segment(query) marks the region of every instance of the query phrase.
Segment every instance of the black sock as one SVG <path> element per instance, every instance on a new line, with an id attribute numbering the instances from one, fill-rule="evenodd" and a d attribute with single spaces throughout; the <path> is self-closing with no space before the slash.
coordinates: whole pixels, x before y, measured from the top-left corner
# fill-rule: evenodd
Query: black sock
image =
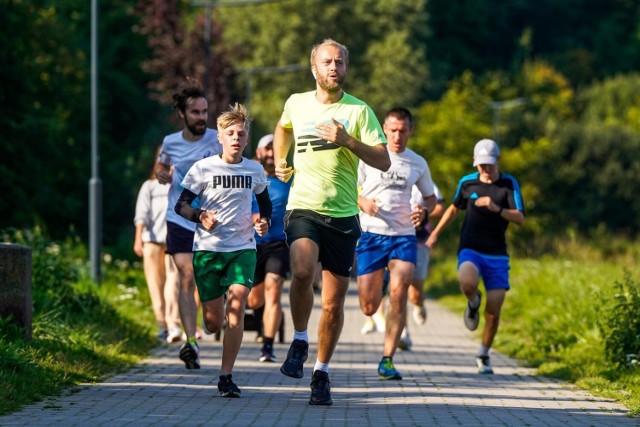
<path id="1" fill-rule="evenodd" d="M 274 338 L 263 337 L 263 347 L 265 348 L 269 348 L 269 349 L 273 348 Z"/>

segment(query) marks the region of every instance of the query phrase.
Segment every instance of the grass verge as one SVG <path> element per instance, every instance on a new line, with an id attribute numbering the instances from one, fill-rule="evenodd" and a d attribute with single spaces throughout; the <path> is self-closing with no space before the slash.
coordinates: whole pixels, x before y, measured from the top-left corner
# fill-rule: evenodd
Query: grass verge
<path id="1" fill-rule="evenodd" d="M 537 368 L 539 374 L 571 382 L 597 395 L 618 400 L 630 409 L 629 415 L 640 415 L 640 369 L 637 364 L 628 365 L 613 362 L 607 357 L 601 324 L 605 313 L 611 318 L 611 312 L 603 313 L 600 308 L 619 297 L 615 284 L 625 282 L 625 276 L 640 278 L 640 267 L 630 264 L 626 266 L 613 260 L 602 260 L 592 256 L 590 260 L 551 256 L 537 259 L 512 259 L 510 277 L 511 287 L 503 307 L 500 328 L 494 343 L 494 348 L 521 361 L 525 365 Z M 455 258 L 435 255 L 427 284 L 427 293 L 454 311 L 462 313 L 467 302 L 458 289 Z M 481 317 L 481 325 L 476 333 L 480 338 L 483 321 Z M 609 305 L 615 310 L 621 307 Z"/>
<path id="2" fill-rule="evenodd" d="M 49 242 L 37 228 L 34 232 L 12 232 L 11 236 L 2 236 L 3 240 L 27 245 L 32 248 L 33 270 L 33 337 L 30 341 L 22 338 L 21 331 L 8 320 L 0 320 L 0 415 L 12 412 L 26 405 L 60 393 L 71 386 L 81 383 L 98 381 L 107 375 L 130 366 L 145 356 L 157 343 L 152 332 L 153 321 L 144 280 L 140 268 L 131 268 L 124 262 L 105 264 L 103 284 L 97 285 L 87 277 L 86 250 L 77 240 L 71 239 L 61 244 Z"/>

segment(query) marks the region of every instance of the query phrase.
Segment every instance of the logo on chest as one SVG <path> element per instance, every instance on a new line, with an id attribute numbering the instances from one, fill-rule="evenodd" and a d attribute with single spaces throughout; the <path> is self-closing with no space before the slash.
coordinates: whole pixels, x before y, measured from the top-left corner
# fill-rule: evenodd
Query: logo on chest
<path id="1" fill-rule="evenodd" d="M 252 184 L 252 176 L 236 175 L 214 175 L 212 178 L 212 186 L 214 189 L 223 188 L 251 188 Z"/>

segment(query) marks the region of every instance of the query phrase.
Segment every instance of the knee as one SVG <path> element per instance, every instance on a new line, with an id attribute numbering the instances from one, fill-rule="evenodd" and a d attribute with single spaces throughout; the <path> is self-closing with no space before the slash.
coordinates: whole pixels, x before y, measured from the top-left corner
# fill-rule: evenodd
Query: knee
<path id="1" fill-rule="evenodd" d="M 222 326 L 222 319 L 216 318 L 212 316 L 205 316 L 204 320 L 206 328 L 210 333 L 216 333 L 221 330 Z"/>
<path id="2" fill-rule="evenodd" d="M 362 303 L 361 305 L 361 309 L 363 313 L 367 316 L 371 316 L 377 312 L 378 306 L 372 303 Z"/>
<path id="3" fill-rule="evenodd" d="M 497 313 L 485 312 L 485 320 L 487 324 L 494 325 L 498 325 L 500 318 L 500 313 Z"/>
<path id="4" fill-rule="evenodd" d="M 322 306 L 324 316 L 325 315 L 333 317 L 335 316 L 339 316 L 343 308 L 343 300 L 333 299 L 327 301 L 323 301 Z"/>

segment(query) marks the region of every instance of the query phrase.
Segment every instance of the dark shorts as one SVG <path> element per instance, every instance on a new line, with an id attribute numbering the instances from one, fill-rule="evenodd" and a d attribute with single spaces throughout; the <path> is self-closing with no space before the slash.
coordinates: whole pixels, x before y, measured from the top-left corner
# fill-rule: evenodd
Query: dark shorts
<path id="1" fill-rule="evenodd" d="M 255 284 L 259 284 L 263 282 L 267 273 L 273 273 L 285 278 L 290 270 L 290 260 L 289 249 L 285 241 L 276 241 L 263 244 L 257 245 L 257 262 L 255 271 L 254 282 Z"/>
<path id="2" fill-rule="evenodd" d="M 222 296 L 226 293 L 229 286 L 236 284 L 243 285 L 250 289 L 252 288 L 256 262 L 256 254 L 255 250 L 246 249 L 232 252 L 195 251 L 193 261 L 194 273 L 199 294 L 202 302 L 210 301 L 218 298 Z"/>
<path id="3" fill-rule="evenodd" d="M 289 248 L 294 241 L 300 238 L 308 238 L 314 241 L 319 247 L 319 260 L 323 268 L 337 275 L 348 277 L 353 267 L 356 243 L 361 234 L 361 230 L 358 215 L 338 218 L 322 215 L 312 211 L 296 209 L 285 213 L 284 220 Z"/>
<path id="4" fill-rule="evenodd" d="M 195 232 L 184 228 L 174 223 L 167 221 L 166 253 L 171 255 L 179 253 L 193 253 L 193 241 Z"/>

